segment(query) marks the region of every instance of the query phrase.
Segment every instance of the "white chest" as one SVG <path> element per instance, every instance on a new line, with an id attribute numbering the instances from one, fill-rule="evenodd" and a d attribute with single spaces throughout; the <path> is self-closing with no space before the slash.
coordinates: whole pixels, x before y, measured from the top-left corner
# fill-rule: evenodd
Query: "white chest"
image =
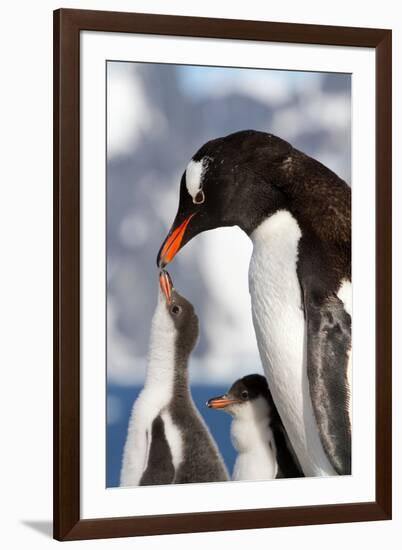
<path id="1" fill-rule="evenodd" d="M 251 236 L 254 247 L 249 270 L 249 283 L 252 305 L 253 320 L 260 354 L 264 369 L 273 398 L 304 472 L 307 475 L 333 475 L 334 471 L 322 447 L 311 403 L 306 367 L 305 332 L 305 324 L 301 301 L 300 287 L 297 275 L 298 244 L 301 236 L 300 227 L 288 211 L 279 211 L 260 225 Z"/>
<path id="2" fill-rule="evenodd" d="M 272 433 L 269 427 L 269 419 L 267 415 L 266 418 L 257 423 L 251 418 L 236 419 L 232 422 L 231 431 L 231 437 L 233 445 L 238 453 L 235 463 L 232 478 L 234 480 L 262 480 L 273 479 L 276 477 L 278 470 L 275 445 Z"/>

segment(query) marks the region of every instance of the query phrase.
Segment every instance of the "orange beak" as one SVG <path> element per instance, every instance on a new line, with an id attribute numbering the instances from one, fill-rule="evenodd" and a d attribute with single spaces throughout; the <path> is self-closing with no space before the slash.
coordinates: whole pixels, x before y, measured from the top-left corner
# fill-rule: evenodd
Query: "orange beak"
<path id="1" fill-rule="evenodd" d="M 160 272 L 159 279 L 160 287 L 165 296 L 167 303 L 170 304 L 171 302 L 171 297 L 173 285 L 171 278 L 168 272 L 163 270 Z"/>
<path id="2" fill-rule="evenodd" d="M 166 240 L 160 251 L 158 258 L 158 266 L 163 267 L 172 261 L 174 257 L 180 249 L 183 238 L 188 225 L 195 213 L 193 213 L 185 219 L 177 228 L 173 230 Z"/>
<path id="3" fill-rule="evenodd" d="M 207 401 L 207 405 L 209 408 L 218 409 L 222 409 L 226 407 L 240 402 L 240 400 L 234 399 L 225 395 L 223 395 L 218 397 L 212 398 Z"/>

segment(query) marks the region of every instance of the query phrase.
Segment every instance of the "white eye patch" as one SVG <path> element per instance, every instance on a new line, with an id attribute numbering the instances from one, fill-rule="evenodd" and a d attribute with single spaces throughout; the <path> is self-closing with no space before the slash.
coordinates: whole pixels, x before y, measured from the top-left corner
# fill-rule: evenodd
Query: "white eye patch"
<path id="1" fill-rule="evenodd" d="M 186 184 L 187 190 L 195 203 L 197 194 L 201 191 L 202 181 L 205 171 L 207 163 L 202 159 L 198 161 L 191 160 L 187 166 L 186 171 Z"/>

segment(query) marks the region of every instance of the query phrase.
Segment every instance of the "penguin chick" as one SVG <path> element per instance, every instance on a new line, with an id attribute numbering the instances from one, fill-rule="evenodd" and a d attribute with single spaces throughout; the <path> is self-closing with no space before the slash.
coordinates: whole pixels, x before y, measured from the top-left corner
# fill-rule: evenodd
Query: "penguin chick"
<path id="1" fill-rule="evenodd" d="M 265 377 L 258 374 L 253 374 L 244 377 L 234 382 L 227 394 L 209 399 L 206 406 L 216 409 L 221 409 L 232 415 L 231 434 L 232 443 L 238 453 L 233 472 L 232 480 L 260 480 L 287 477 L 299 477 L 303 475 L 273 401 Z"/>
<path id="2" fill-rule="evenodd" d="M 225 481 L 230 478 L 216 444 L 194 404 L 190 391 L 188 371 L 188 360 L 199 336 L 199 325 L 197 316 L 192 305 L 174 289 L 171 278 L 166 271 L 161 271 L 159 280 L 160 286 L 157 306 L 152 320 L 150 344 L 145 385 L 133 407 L 124 450 L 120 486 Z"/>

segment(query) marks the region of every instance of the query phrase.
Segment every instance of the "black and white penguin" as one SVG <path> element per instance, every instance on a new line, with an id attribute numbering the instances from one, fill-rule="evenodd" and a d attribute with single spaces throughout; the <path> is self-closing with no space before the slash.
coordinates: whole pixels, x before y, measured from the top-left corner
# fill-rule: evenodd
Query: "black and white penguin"
<path id="1" fill-rule="evenodd" d="M 352 307 L 351 284 L 351 191 L 347 184 L 320 162 L 293 148 L 290 144 L 276 136 L 262 132 L 246 130 L 207 142 L 193 157 L 182 176 L 178 211 L 172 227 L 159 252 L 157 261 L 159 266 L 166 266 L 188 241 L 201 232 L 223 226 L 237 225 L 246 232 L 253 242 L 253 252 L 248 272 L 254 325 L 265 374 L 276 406 L 305 475 L 309 476 L 351 474 L 351 401 L 350 397 L 351 321 Z"/>
<path id="2" fill-rule="evenodd" d="M 275 406 L 265 377 L 258 374 L 251 374 L 236 381 L 225 395 L 208 399 L 207 407 L 224 410 L 234 417 L 231 426 L 231 436 L 232 442 L 238 454 L 236 459 L 232 477 L 233 480 L 264 480 L 278 478 L 287 478 L 302 477 L 303 475 Z"/>
<path id="3" fill-rule="evenodd" d="M 121 486 L 149 485 L 179 483 L 227 481 L 229 476 L 216 444 L 193 402 L 189 386 L 188 371 L 188 360 L 198 338 L 199 330 L 198 319 L 191 304 L 174 289 L 170 278 L 167 272 L 161 272 L 159 298 L 152 322 L 149 354 L 144 388 L 134 404 L 129 424 L 123 457 L 120 482 Z"/>

